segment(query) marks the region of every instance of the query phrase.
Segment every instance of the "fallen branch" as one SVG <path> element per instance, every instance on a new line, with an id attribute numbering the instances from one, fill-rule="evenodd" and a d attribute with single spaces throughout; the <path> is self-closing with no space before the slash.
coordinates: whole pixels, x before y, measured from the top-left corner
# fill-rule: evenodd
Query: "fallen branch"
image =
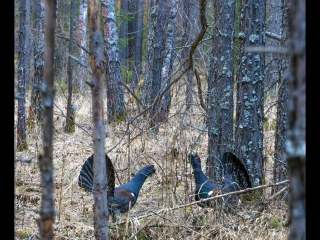
<path id="1" fill-rule="evenodd" d="M 271 184 L 263 185 L 257 187 L 244 189 L 244 190 L 237 191 L 219 195 L 213 197 L 202 199 L 201 200 L 192 202 L 188 204 L 186 204 L 171 208 L 163 209 L 156 212 L 157 215 L 165 211 L 177 210 L 178 209 L 183 208 L 197 204 L 210 200 L 221 198 L 226 196 L 233 195 L 241 194 L 264 188 L 277 186 L 289 183 L 291 181 L 289 180 L 284 180 L 286 181 L 279 182 L 275 184 Z M 155 213 L 151 213 L 141 216 L 137 217 L 137 219 L 140 219 L 154 215 L 155 215 Z"/>

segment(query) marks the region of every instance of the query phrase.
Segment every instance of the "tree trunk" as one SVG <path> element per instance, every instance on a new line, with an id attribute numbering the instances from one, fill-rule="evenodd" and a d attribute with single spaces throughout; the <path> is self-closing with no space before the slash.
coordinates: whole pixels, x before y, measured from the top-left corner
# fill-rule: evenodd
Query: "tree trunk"
<path id="1" fill-rule="evenodd" d="M 88 13 L 87 15 L 88 7 L 88 0 L 81 0 L 80 3 L 79 18 L 78 33 L 79 31 L 78 38 L 78 44 L 83 47 L 87 49 L 87 21 Z M 86 68 L 80 65 L 78 66 L 77 87 L 78 87 L 80 92 L 83 92 L 84 88 L 84 84 L 88 76 L 88 72 Z M 80 58 L 82 62 L 82 63 L 87 64 L 88 60 L 88 58 L 87 54 L 84 50 L 80 48 L 79 51 Z"/>
<path id="2" fill-rule="evenodd" d="M 170 14 L 168 18 L 168 24 L 167 26 L 166 37 L 165 54 L 162 67 L 161 76 L 161 83 L 162 89 L 166 88 L 170 83 L 170 79 L 172 71 L 172 61 L 173 63 L 172 56 L 173 49 L 175 38 L 174 40 L 175 27 L 177 11 L 177 6 L 178 0 L 172 0 L 172 2 Z M 159 121 L 162 122 L 167 122 L 171 103 L 171 99 L 170 90 L 169 90 L 164 93 L 164 94 L 161 100 L 161 102 L 159 114 Z"/>
<path id="3" fill-rule="evenodd" d="M 183 14 L 182 18 L 183 18 L 182 22 L 184 30 L 184 34 L 182 38 L 182 42 L 183 40 L 185 45 L 182 52 L 182 58 L 184 59 L 188 58 L 188 55 L 190 50 L 190 46 L 194 40 L 198 33 L 195 30 L 199 28 L 199 24 L 200 18 L 197 16 L 199 16 L 199 12 L 198 1 L 192 0 L 185 0 L 183 3 Z M 194 101 L 193 98 L 194 76 L 194 74 L 193 69 L 189 69 L 186 74 L 186 97 L 185 95 L 186 102 L 186 110 L 192 110 L 192 106 Z"/>
<path id="4" fill-rule="evenodd" d="M 240 42 L 239 65 L 239 73 L 237 81 L 237 85 L 235 135 L 235 152 L 239 159 L 242 160 L 250 176 L 253 186 L 257 186 L 265 183 L 264 175 L 263 134 L 264 102 L 264 74 L 265 58 L 263 53 L 259 53 L 245 52 L 244 48 L 251 46 L 265 46 L 265 28 L 266 4 L 265 0 L 242 0 L 241 6 L 240 31 L 238 36 Z"/>
<path id="5" fill-rule="evenodd" d="M 136 37 L 136 42 L 134 58 L 134 64 L 135 68 L 133 74 L 133 79 L 131 85 L 134 90 L 138 90 L 137 89 L 140 84 L 140 76 L 142 72 L 142 54 L 143 48 L 142 50 L 143 38 L 143 27 L 144 7 L 144 0 L 138 0 L 137 9 L 136 32 L 137 30 Z"/>
<path id="6" fill-rule="evenodd" d="M 165 43 L 165 37 L 163 33 L 167 30 L 165 28 L 167 24 L 167 18 L 166 14 L 169 10 L 168 6 L 166 1 L 156 0 L 150 0 L 150 8 L 148 20 L 149 27 L 148 40 L 147 59 L 147 63 L 145 79 L 143 89 L 143 99 L 144 103 L 148 106 L 152 105 L 151 109 L 149 113 L 149 128 L 152 129 L 154 134 L 158 133 L 159 128 L 158 124 L 159 120 L 160 101 L 154 102 L 161 88 L 161 71 L 163 62 L 163 58 Z"/>
<path id="7" fill-rule="evenodd" d="M 18 100 L 17 140 L 17 148 L 19 151 L 28 149 L 28 146 L 26 136 L 26 95 L 26 86 L 28 85 L 30 72 L 29 73 L 30 61 L 30 44 L 31 40 L 30 33 L 30 0 L 20 0 L 20 20 L 19 41 L 18 64 L 18 95 L 21 97 Z"/>
<path id="8" fill-rule="evenodd" d="M 107 190 L 106 162 L 105 159 L 105 130 L 103 108 L 103 94 L 104 90 L 103 69 L 103 63 L 104 59 L 103 52 L 103 39 L 100 22 L 100 1 L 96 0 L 89 0 L 88 12 L 90 44 L 92 78 L 92 82 L 88 84 L 91 86 L 92 92 L 93 135 L 94 161 L 93 167 L 94 175 L 94 231 L 95 239 L 108 240 L 108 221 Z"/>
<path id="9" fill-rule="evenodd" d="M 43 83 L 44 73 L 44 66 L 43 57 L 45 48 L 44 29 L 44 2 L 40 0 L 34 0 L 34 30 L 35 28 L 34 37 L 34 76 L 33 81 L 34 87 L 32 88 L 31 99 L 31 114 L 29 111 L 28 122 L 33 121 L 39 123 L 43 123 L 43 102 L 41 97 L 41 93 L 38 86 L 39 86 Z"/>
<path id="10" fill-rule="evenodd" d="M 121 66 L 125 68 L 126 67 L 127 59 L 127 49 L 128 35 L 127 37 L 128 31 L 128 0 L 121 0 L 120 7 L 121 10 L 120 15 L 121 15 L 120 20 L 121 23 L 119 29 L 119 54 L 120 62 Z"/>
<path id="11" fill-rule="evenodd" d="M 128 40 L 128 53 L 127 51 L 128 70 L 133 73 L 135 72 L 134 59 L 135 56 L 134 56 L 136 44 L 136 0 L 128 0 L 128 15 L 129 19 L 128 24 L 128 36 L 127 34 Z M 131 79 L 130 79 L 131 81 L 133 80 Z"/>
<path id="12" fill-rule="evenodd" d="M 76 108 L 77 107 L 72 104 L 72 99 L 73 77 L 73 66 L 74 60 L 70 57 L 74 55 L 75 49 L 74 43 L 76 39 L 76 30 L 75 32 L 76 24 L 76 15 L 78 6 L 76 1 L 75 0 L 71 0 L 70 7 L 70 21 L 69 25 L 70 33 L 69 50 L 68 65 L 67 73 L 68 77 L 68 94 L 67 109 L 66 122 L 65 131 L 70 133 L 71 132 L 75 132 L 75 118 Z"/>
<path id="13" fill-rule="evenodd" d="M 289 26 L 290 38 L 289 55 L 290 62 L 289 69 L 289 96 L 288 105 L 289 117 L 286 147 L 290 176 L 290 198 L 289 202 L 290 212 L 290 227 L 289 240 L 302 240 L 306 239 L 306 91 L 306 6 L 306 0 L 293 0 L 289 2 Z"/>
<path id="14" fill-rule="evenodd" d="M 52 142 L 53 138 L 52 130 L 53 118 L 54 84 L 54 73 L 53 69 L 54 63 L 54 45 L 55 39 L 56 1 L 51 1 L 47 0 L 45 3 L 45 42 L 44 65 L 44 79 L 42 97 L 44 105 L 43 143 L 43 155 L 39 155 L 39 165 L 41 173 L 42 193 L 41 204 L 40 217 L 37 221 L 39 226 L 40 239 L 53 239 L 53 226 L 55 214 L 54 201 L 53 197 L 54 192 L 53 185 L 53 146 Z"/>
<path id="15" fill-rule="evenodd" d="M 115 5 L 114 0 L 102 0 L 102 11 L 104 26 L 105 47 L 106 59 L 106 65 L 107 87 L 107 115 L 108 123 L 116 121 L 124 121 L 126 118 L 126 112 L 125 108 L 123 91 L 121 83 L 122 82 L 122 78 L 120 70 L 119 54 L 118 43 L 118 36 L 116 22 L 115 9 Z"/>
<path id="16" fill-rule="evenodd" d="M 221 180 L 222 176 L 222 171 L 221 160 L 224 152 L 229 151 L 233 152 L 233 125 L 234 105 L 233 101 L 234 91 L 234 48 L 235 2 L 226 5 L 224 0 L 218 0 L 214 2 L 214 23 L 213 31 L 214 35 L 213 39 L 212 52 L 208 82 L 208 148 L 207 171 L 209 178 L 217 180 Z"/>
<path id="17" fill-rule="evenodd" d="M 288 178 L 288 168 L 286 159 L 285 146 L 285 142 L 287 137 L 288 121 L 288 85 L 288 80 L 286 76 L 288 69 L 288 56 L 281 54 L 276 58 L 273 59 L 279 59 L 276 65 L 274 63 L 272 69 L 277 75 L 274 80 L 278 82 L 277 95 L 277 108 L 275 136 L 274 151 L 274 155 L 273 178 L 274 183 L 282 181 Z M 275 46 L 288 47 L 288 32 L 287 5 L 286 1 L 281 0 L 276 0 L 270 8 L 276 13 L 272 14 L 281 20 L 275 20 L 275 25 L 279 25 L 279 32 L 276 27 L 270 29 L 273 33 L 281 37 L 281 41 L 274 42 Z M 284 186 L 272 188 L 272 193 L 274 194 L 278 192 Z M 280 8 L 283 11 L 279 11 Z"/>

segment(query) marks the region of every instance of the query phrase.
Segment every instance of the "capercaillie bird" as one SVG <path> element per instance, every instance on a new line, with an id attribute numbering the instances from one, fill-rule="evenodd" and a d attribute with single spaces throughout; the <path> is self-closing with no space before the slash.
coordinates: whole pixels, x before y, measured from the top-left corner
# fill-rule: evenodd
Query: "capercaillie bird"
<path id="1" fill-rule="evenodd" d="M 215 195 L 227 193 L 237 191 L 241 189 L 251 188 L 252 185 L 247 171 L 245 167 L 242 163 L 233 153 L 229 152 L 225 152 L 222 157 L 223 171 L 223 181 L 218 183 L 212 182 L 203 172 L 201 168 L 201 160 L 198 154 L 196 152 L 188 156 L 193 169 L 194 178 L 196 186 L 195 189 L 195 200 L 197 201 L 215 196 Z M 230 195 L 222 198 L 227 207 L 235 209 L 240 199 L 237 195 Z M 214 198 L 213 200 L 210 200 L 198 203 L 199 206 L 204 207 L 214 207 L 217 202 Z"/>
<path id="2" fill-rule="evenodd" d="M 150 176 L 156 172 L 156 166 L 152 164 L 147 165 L 140 169 L 130 181 L 122 185 L 115 187 L 115 171 L 112 163 L 110 159 L 106 153 L 106 169 L 108 180 L 108 186 L 107 198 L 109 214 L 111 214 L 114 221 L 122 214 L 128 211 L 136 204 L 139 193 L 146 179 Z M 78 179 L 78 185 L 83 188 L 89 191 L 93 194 L 94 193 L 93 176 L 93 163 L 94 155 L 91 155 L 84 163 L 81 169 Z"/>

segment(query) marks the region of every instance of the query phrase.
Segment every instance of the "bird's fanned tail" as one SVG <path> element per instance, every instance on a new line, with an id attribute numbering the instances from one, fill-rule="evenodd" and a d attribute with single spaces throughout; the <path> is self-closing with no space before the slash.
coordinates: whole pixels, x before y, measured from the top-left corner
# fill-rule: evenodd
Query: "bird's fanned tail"
<path id="1" fill-rule="evenodd" d="M 251 188 L 252 186 L 248 173 L 245 167 L 238 157 L 232 153 L 230 152 L 225 152 L 223 155 L 222 159 L 222 163 L 223 163 L 225 167 L 224 172 L 225 170 L 225 177 L 228 181 L 237 183 L 237 184 L 241 190 L 242 189 Z"/>
<path id="2" fill-rule="evenodd" d="M 93 153 L 85 162 L 82 167 L 78 180 L 78 185 L 83 188 L 84 188 L 92 193 L 94 189 L 93 180 L 93 162 L 94 160 L 93 155 L 94 157 Z M 114 168 L 112 163 L 110 159 L 107 155 L 105 155 L 106 163 L 106 172 L 108 180 L 107 184 L 108 188 L 108 196 L 112 196 L 114 195 L 115 181 L 115 177 Z"/>

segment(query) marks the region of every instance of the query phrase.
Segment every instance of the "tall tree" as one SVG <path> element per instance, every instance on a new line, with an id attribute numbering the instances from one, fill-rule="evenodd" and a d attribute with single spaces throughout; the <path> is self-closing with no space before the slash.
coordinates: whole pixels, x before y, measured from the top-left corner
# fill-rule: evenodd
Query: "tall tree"
<path id="1" fill-rule="evenodd" d="M 134 57 L 134 67 L 133 78 L 131 84 L 132 88 L 135 90 L 138 88 L 140 80 L 140 76 L 142 72 L 142 54 L 143 50 L 142 46 L 143 42 L 143 27 L 144 7 L 144 0 L 138 0 L 137 7 L 136 31 L 136 42 L 134 52 L 135 50 Z"/>
<path id="2" fill-rule="evenodd" d="M 275 137 L 274 150 L 273 180 L 275 183 L 284 180 L 288 178 L 288 166 L 287 166 L 285 144 L 287 136 L 288 122 L 288 80 L 287 76 L 288 66 L 288 55 L 284 54 L 279 54 L 279 59 L 278 63 L 275 68 L 277 75 L 278 88 L 277 89 L 277 105 Z M 279 10 L 273 14 L 279 15 L 280 20 L 279 35 L 276 31 L 276 35 L 280 36 L 279 42 L 277 45 L 287 49 L 288 43 L 288 33 L 287 4 L 287 0 L 276 0 L 281 3 L 279 7 L 278 4 L 276 9 Z M 280 190 L 280 186 L 278 187 L 272 188 L 273 194 Z"/>
<path id="3" fill-rule="evenodd" d="M 159 117 L 158 115 L 160 107 L 160 101 L 154 102 L 161 88 L 161 71 L 163 62 L 163 58 L 165 45 L 165 35 L 163 34 L 165 31 L 167 20 L 167 13 L 170 9 L 168 7 L 167 1 L 161 0 L 152 0 L 148 2 L 150 3 L 148 14 L 149 14 L 148 19 L 149 28 L 148 37 L 148 43 L 146 68 L 145 72 L 146 72 L 142 94 L 143 101 L 148 107 L 152 106 L 149 113 L 149 117 L 150 121 L 149 128 L 154 130 L 154 134 L 158 134 L 158 127 Z"/>
<path id="4" fill-rule="evenodd" d="M 127 40 L 128 28 L 128 0 L 120 0 L 120 17 L 119 36 L 119 46 L 120 44 L 119 51 L 119 55 L 121 66 L 126 67 L 127 59 L 127 46 L 128 38 Z"/>
<path id="5" fill-rule="evenodd" d="M 129 64 L 128 66 L 129 71 L 133 73 L 135 71 L 134 60 L 134 56 L 136 44 L 136 0 L 128 0 L 128 36 L 127 34 L 128 40 L 128 52 L 127 59 Z"/>
<path id="6" fill-rule="evenodd" d="M 41 96 L 41 92 L 38 86 L 42 84 L 44 76 L 44 67 L 43 56 L 45 48 L 44 31 L 44 1 L 39 0 L 35 0 L 34 3 L 33 13 L 34 15 L 34 28 L 35 34 L 33 34 L 34 38 L 34 74 L 33 81 L 34 87 L 32 88 L 31 99 L 31 110 L 28 117 L 29 120 L 41 123 L 43 122 L 43 104 Z"/>
<path id="7" fill-rule="evenodd" d="M 30 67 L 30 44 L 31 40 L 30 31 L 30 0 L 21 0 L 19 9 L 20 13 L 20 21 L 19 40 L 18 63 L 18 94 L 20 97 L 18 100 L 18 105 L 17 128 L 17 150 L 24 150 L 28 149 L 27 141 L 26 136 L 26 99 L 25 101 L 26 93 L 26 87 L 29 83 Z"/>
<path id="8" fill-rule="evenodd" d="M 162 89 L 166 88 L 170 83 L 170 77 L 171 77 L 173 61 L 172 56 L 173 49 L 175 38 L 174 40 L 175 33 L 175 27 L 177 11 L 178 0 L 170 0 L 171 2 L 171 9 L 170 14 L 168 18 L 168 22 L 166 32 L 166 38 L 164 58 L 161 73 L 161 83 Z M 169 111 L 171 103 L 171 97 L 170 92 L 168 89 L 163 95 L 162 99 L 161 99 L 159 115 L 159 121 L 164 122 L 168 120 Z"/>
<path id="9" fill-rule="evenodd" d="M 88 12 L 89 28 L 89 47 L 91 55 L 92 82 L 88 84 L 91 86 L 92 94 L 93 133 L 94 162 L 93 166 L 94 176 L 93 180 L 94 184 L 94 234 L 96 239 L 107 240 L 108 238 L 108 217 L 107 192 L 106 159 L 105 161 L 105 131 L 103 107 L 103 101 L 104 85 L 103 76 L 104 66 L 103 43 L 103 39 L 100 21 L 100 0 L 89 0 Z"/>
<path id="10" fill-rule="evenodd" d="M 265 28 L 266 4 L 266 0 L 242 0 L 240 9 L 239 44 L 239 73 L 237 81 L 236 111 L 235 134 L 235 150 L 236 154 L 243 162 L 250 174 L 252 185 L 257 186 L 263 184 L 264 180 L 263 128 L 264 108 L 264 78 L 265 58 L 263 53 L 248 52 L 244 49 L 251 46 L 256 46 L 265 47 Z"/>
<path id="11" fill-rule="evenodd" d="M 182 37 L 182 41 L 184 41 L 184 47 L 182 52 L 182 56 L 184 59 L 189 57 L 188 55 L 190 50 L 190 46 L 195 39 L 198 33 L 199 23 L 200 18 L 199 17 L 199 11 L 198 0 L 184 0 L 182 4 L 183 8 L 182 22 L 183 26 L 184 33 Z M 192 109 L 193 101 L 193 94 L 194 80 L 194 76 L 193 67 L 187 71 L 186 76 L 186 110 Z"/>
<path id="12" fill-rule="evenodd" d="M 78 44 L 86 49 L 87 45 L 87 18 L 88 4 L 88 0 L 81 0 L 80 3 L 79 15 L 78 34 Z M 88 72 L 86 68 L 80 65 L 78 67 L 77 86 L 81 92 L 83 91 L 84 87 L 85 80 L 87 79 Z M 80 48 L 79 51 L 80 58 L 81 62 L 85 64 L 86 65 L 88 59 L 87 54 L 87 53 L 84 49 Z"/>
<path id="13" fill-rule="evenodd" d="M 53 239 L 53 226 L 55 214 L 54 202 L 53 193 L 54 195 L 53 182 L 53 146 L 52 142 L 53 136 L 52 132 L 53 116 L 54 86 L 54 44 L 55 40 L 56 2 L 55 0 L 45 0 L 45 42 L 44 65 L 44 80 L 42 88 L 42 97 L 44 105 L 43 143 L 43 154 L 39 155 L 39 167 L 41 172 L 42 194 L 41 200 L 40 219 L 37 220 L 39 227 L 40 239 Z"/>
<path id="14" fill-rule="evenodd" d="M 208 147 L 207 170 L 208 176 L 213 179 L 220 180 L 222 176 L 222 169 L 221 160 L 224 152 L 233 150 L 233 137 L 234 89 L 234 54 L 235 10 L 235 2 L 231 2 L 226 5 L 224 0 L 216 0 L 213 7 L 214 11 L 213 41 L 212 48 L 212 55 L 210 61 L 210 68 L 208 80 L 208 124 Z"/>
<path id="15" fill-rule="evenodd" d="M 68 89 L 67 110 L 66 120 L 65 131 L 68 132 L 75 132 L 75 114 L 76 108 L 72 103 L 73 81 L 73 77 L 74 61 L 72 58 L 73 55 L 74 57 L 75 47 L 74 43 L 76 39 L 76 32 L 75 30 L 77 25 L 76 22 L 77 11 L 78 5 L 76 0 L 71 0 L 70 5 L 70 16 L 69 27 L 70 31 L 69 52 L 68 62 L 67 75 Z"/>
<path id="16" fill-rule="evenodd" d="M 306 0 L 293 0 L 289 2 L 289 32 L 290 36 L 289 53 L 290 64 L 289 67 L 289 92 L 288 109 L 289 113 L 287 138 L 286 145 L 286 152 L 290 175 L 290 182 L 289 197 L 290 225 L 289 240 L 302 240 L 306 239 L 306 91 L 306 6 Z"/>
<path id="17" fill-rule="evenodd" d="M 122 80 L 120 69 L 119 55 L 118 40 L 119 42 L 116 21 L 115 4 L 114 0 L 102 0 L 102 12 L 104 27 L 105 48 L 106 66 L 107 88 L 107 118 L 109 123 L 118 120 L 123 121 L 126 117 L 126 113 L 124 101 L 123 89 L 121 84 Z"/>

